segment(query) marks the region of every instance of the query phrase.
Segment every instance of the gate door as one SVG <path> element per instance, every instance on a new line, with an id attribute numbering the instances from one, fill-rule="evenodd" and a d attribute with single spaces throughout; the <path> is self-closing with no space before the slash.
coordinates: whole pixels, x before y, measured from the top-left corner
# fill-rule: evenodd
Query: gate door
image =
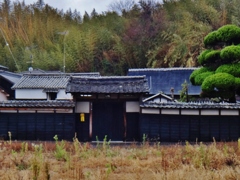
<path id="1" fill-rule="evenodd" d="M 92 112 L 93 114 L 92 126 L 93 130 L 93 134 L 92 139 L 93 141 L 97 140 L 96 135 L 99 141 L 103 141 L 103 140 L 106 134 L 107 136 L 107 140 L 118 141 L 122 141 L 124 136 L 123 121 L 124 123 L 123 112 L 123 102 L 93 102 Z"/>

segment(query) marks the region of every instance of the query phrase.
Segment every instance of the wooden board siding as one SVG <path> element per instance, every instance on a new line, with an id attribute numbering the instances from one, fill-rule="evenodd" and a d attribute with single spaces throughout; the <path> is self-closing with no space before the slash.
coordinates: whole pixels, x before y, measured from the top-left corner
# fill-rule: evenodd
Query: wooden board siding
<path id="1" fill-rule="evenodd" d="M 105 101 L 100 101 L 96 102 L 93 102 L 93 130 L 92 141 L 95 141 L 97 136 L 99 141 L 103 141 L 103 140 L 106 134 L 108 140 L 117 141 L 122 141 L 124 137 L 124 125 L 123 108 L 124 110 L 123 102 Z"/>
<path id="2" fill-rule="evenodd" d="M 85 121 L 83 122 L 80 121 L 80 113 L 76 113 L 75 119 L 76 129 L 77 137 L 79 141 L 84 142 L 91 140 L 89 138 L 89 123 L 90 115 L 89 113 L 85 113 L 84 115 L 85 117 Z"/>
<path id="3" fill-rule="evenodd" d="M 240 127 L 239 116 L 227 116 L 229 117 L 223 116 L 192 116 L 162 115 L 145 114 L 141 114 L 139 124 L 139 136 L 143 138 L 143 134 L 147 135 L 149 141 L 153 141 L 172 142 L 176 142 L 183 141 L 181 142 L 189 141 L 194 142 L 198 141 L 203 141 L 207 142 L 213 141 L 213 137 L 217 141 L 228 141 L 237 140 L 240 135 Z"/>
<path id="4" fill-rule="evenodd" d="M 139 133 L 139 113 L 126 113 L 127 127 L 126 135 L 126 139 L 124 140 L 129 141 L 138 141 L 140 140 Z"/>
<path id="5" fill-rule="evenodd" d="M 18 113 L 14 114 L 10 113 L 0 113 L 0 136 L 3 136 L 8 139 L 8 132 L 11 132 L 12 136 L 12 140 L 44 140 L 53 141 L 53 136 L 58 135 L 59 140 L 63 139 L 66 140 L 70 140 L 74 137 L 75 129 L 75 114 L 68 114 L 60 113 L 62 114 L 51 113 L 53 114 L 47 113 L 48 114 L 40 113 Z"/>

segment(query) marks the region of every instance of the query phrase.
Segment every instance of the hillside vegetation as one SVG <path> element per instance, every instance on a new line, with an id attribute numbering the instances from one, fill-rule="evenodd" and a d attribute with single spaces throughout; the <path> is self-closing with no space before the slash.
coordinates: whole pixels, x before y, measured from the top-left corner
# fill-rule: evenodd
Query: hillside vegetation
<path id="1" fill-rule="evenodd" d="M 121 0 L 109 5 L 109 10 L 105 12 L 96 12 L 94 8 L 90 15 L 86 12 L 78 12 L 77 7 L 76 10 L 69 10 L 65 12 L 45 4 L 43 0 L 36 0 L 36 3 L 28 5 L 21 1 L 4 0 L 0 5 L 0 64 L 9 67 L 10 70 L 16 72 L 25 71 L 31 66 L 45 70 L 57 70 L 64 71 L 63 64 L 64 58 L 66 65 L 65 72 L 90 72 L 97 71 L 104 75 L 125 75 L 129 68 L 164 67 L 187 67 L 198 66 L 197 58 L 204 47 L 203 39 L 210 32 L 226 24 L 232 24 L 239 25 L 240 13 L 240 1 L 236 0 L 165 0 L 160 4 L 159 1 L 149 0 L 139 0 L 138 4 L 128 0 Z"/>

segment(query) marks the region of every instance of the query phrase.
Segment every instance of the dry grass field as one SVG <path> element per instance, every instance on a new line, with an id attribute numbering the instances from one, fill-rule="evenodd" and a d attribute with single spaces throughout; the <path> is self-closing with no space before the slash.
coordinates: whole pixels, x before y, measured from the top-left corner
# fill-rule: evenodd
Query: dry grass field
<path id="1" fill-rule="evenodd" d="M 213 142 L 209 144 L 197 143 L 192 144 L 187 142 L 183 145 L 177 144 L 165 146 L 158 143 L 151 145 L 147 142 L 142 142 L 141 145 L 132 144 L 127 146 L 121 146 L 111 145 L 111 142 L 104 141 L 93 146 L 88 143 L 81 143 L 75 138 L 72 142 L 60 141 L 55 135 L 55 142 L 44 142 L 32 143 L 28 142 L 6 141 L 0 142 L 0 180 L 78 180 L 82 179 L 97 180 L 161 180 L 188 180 L 199 179 L 235 180 L 240 179 L 240 142 L 220 143 Z"/>

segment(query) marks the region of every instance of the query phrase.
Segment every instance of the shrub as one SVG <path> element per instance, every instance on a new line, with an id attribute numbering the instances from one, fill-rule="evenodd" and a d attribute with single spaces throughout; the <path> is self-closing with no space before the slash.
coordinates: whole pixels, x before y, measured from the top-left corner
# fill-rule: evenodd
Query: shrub
<path id="1" fill-rule="evenodd" d="M 209 76 L 214 74 L 214 72 L 210 71 L 209 72 L 205 72 L 197 75 L 195 78 L 195 85 L 201 85 L 205 79 Z"/>
<path id="2" fill-rule="evenodd" d="M 225 64 L 220 66 L 216 69 L 216 73 L 227 73 L 232 75 L 236 77 L 240 77 L 240 63 L 237 63 L 233 64 Z"/>
<path id="3" fill-rule="evenodd" d="M 208 50 L 204 50 L 198 57 L 198 61 L 201 65 L 204 64 L 206 54 L 212 51 L 209 49 Z"/>
<path id="4" fill-rule="evenodd" d="M 240 29 L 239 27 L 235 25 L 230 24 L 228 25 L 223 26 L 217 30 L 218 34 L 217 32 L 218 38 L 219 40 L 230 44 L 235 43 L 239 43 L 240 33 Z"/>
<path id="5" fill-rule="evenodd" d="M 205 55 L 205 59 L 203 59 L 202 64 L 202 65 L 207 64 L 215 63 L 216 61 L 220 59 L 220 55 L 221 51 L 219 50 L 212 50 Z"/>
<path id="6" fill-rule="evenodd" d="M 221 93 L 225 98 L 229 98 L 230 94 L 226 93 L 229 91 L 232 91 L 234 89 L 235 85 L 235 80 L 234 76 L 231 75 L 226 73 L 218 73 L 207 77 L 203 82 L 201 88 L 202 86 L 202 90 L 209 93 L 214 92 L 216 92 L 216 94 L 221 91 L 222 91 Z"/>
<path id="7" fill-rule="evenodd" d="M 218 32 L 219 31 L 214 31 L 210 32 L 206 37 L 205 35 L 204 41 L 204 45 L 207 46 L 215 45 L 218 41 L 219 43 Z"/>
<path id="8" fill-rule="evenodd" d="M 196 83 L 195 79 L 199 74 L 204 73 L 212 70 L 209 69 L 211 68 L 202 67 L 202 68 L 194 70 L 190 76 L 190 82 L 194 85 L 200 85 Z"/>
<path id="9" fill-rule="evenodd" d="M 232 46 L 228 46 L 223 49 L 222 50 L 220 54 L 220 58 L 224 61 L 229 63 L 239 61 L 240 59 L 240 46 L 230 45 Z"/>

